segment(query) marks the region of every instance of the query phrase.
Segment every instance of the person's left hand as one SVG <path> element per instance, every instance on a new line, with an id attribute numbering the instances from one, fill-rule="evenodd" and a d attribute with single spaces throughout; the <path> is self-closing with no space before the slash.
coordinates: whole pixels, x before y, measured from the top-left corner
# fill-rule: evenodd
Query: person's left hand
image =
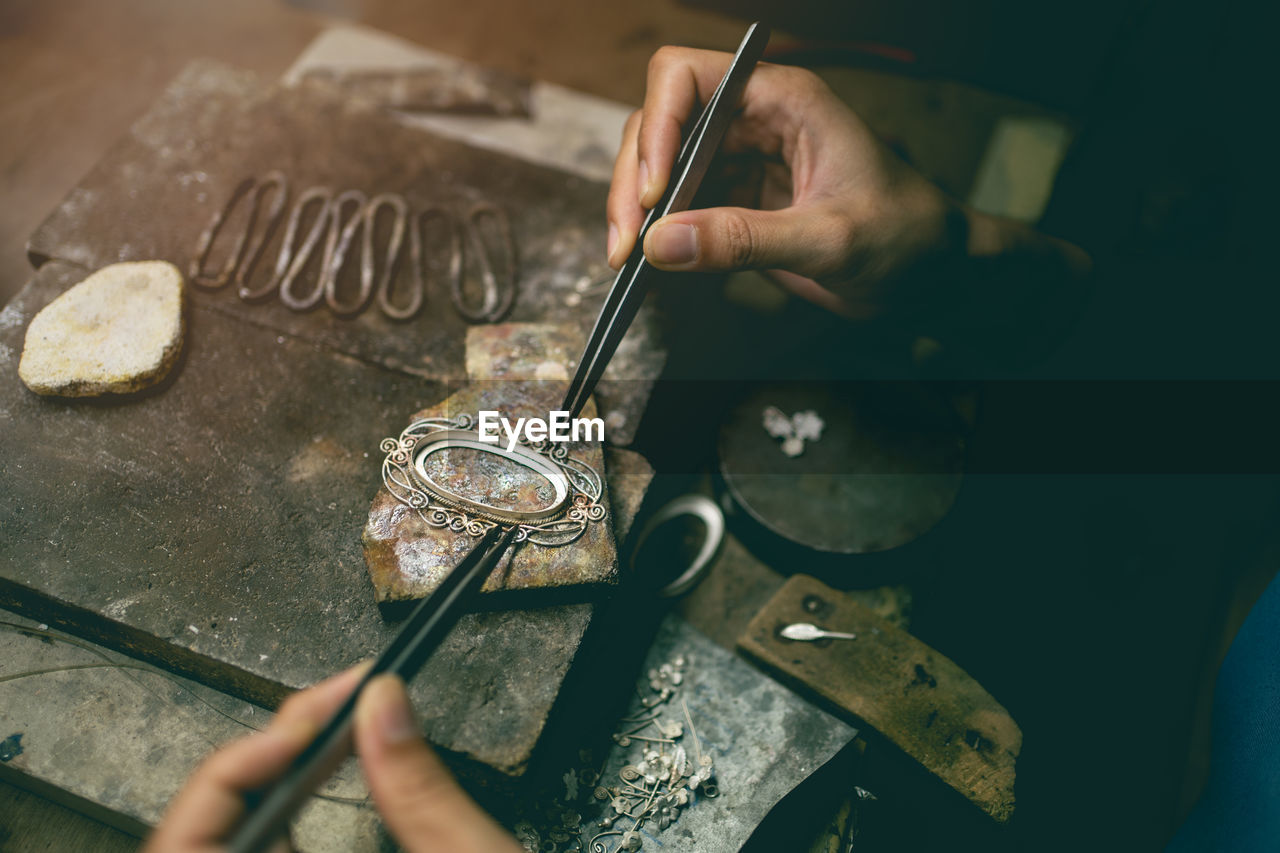
<path id="1" fill-rule="evenodd" d="M 402 682 L 394 676 L 385 675 L 372 679 L 362 692 L 355 712 L 354 741 L 375 803 L 389 830 L 404 850 L 458 853 L 520 853 L 513 839 L 459 787 L 448 770 L 423 739 Z M 197 769 L 173 801 L 145 848 L 146 853 L 206 853 L 223 850 L 226 840 L 245 813 L 245 793 L 263 788 L 280 776 L 311 741 L 357 685 L 369 665 L 364 663 L 289 697 L 266 730 L 240 739 L 212 755 Z M 272 851 L 290 850 L 288 839 L 283 835 Z"/>
<path id="2" fill-rule="evenodd" d="M 362 664 L 330 678 L 287 699 L 266 729 L 233 742 L 204 761 L 172 801 L 161 823 L 148 840 L 145 850 L 149 853 L 164 851 L 211 851 L 223 849 L 223 842 L 244 814 L 246 793 L 264 786 L 279 776 L 315 737 L 323 725 L 355 688 L 369 664 Z M 271 849 L 290 850 L 287 838 Z"/>

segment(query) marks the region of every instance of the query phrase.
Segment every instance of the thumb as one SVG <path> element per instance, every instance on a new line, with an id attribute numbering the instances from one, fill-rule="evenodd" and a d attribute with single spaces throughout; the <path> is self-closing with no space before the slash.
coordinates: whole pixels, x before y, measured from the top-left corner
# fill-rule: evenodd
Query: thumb
<path id="1" fill-rule="evenodd" d="M 389 830 L 406 851 L 450 850 L 460 853 L 488 853 L 492 851 L 518 851 L 515 841 L 464 793 L 439 758 L 424 742 L 401 679 L 393 675 L 380 675 L 369 682 L 362 692 L 355 713 L 355 742 L 360 761 L 375 802 Z"/>
<path id="2" fill-rule="evenodd" d="M 743 270 L 783 269 L 814 279 L 836 267 L 846 240 L 834 218 L 814 211 L 795 208 L 767 211 L 730 207 L 718 207 L 671 214 L 659 220 L 645 233 L 644 252 L 647 260 L 660 269 L 678 271 L 728 272 Z"/>

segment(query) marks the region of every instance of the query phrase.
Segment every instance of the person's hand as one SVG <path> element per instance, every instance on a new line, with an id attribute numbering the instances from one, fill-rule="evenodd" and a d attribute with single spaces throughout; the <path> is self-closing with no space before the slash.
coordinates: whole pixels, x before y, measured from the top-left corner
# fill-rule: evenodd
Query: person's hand
<path id="1" fill-rule="evenodd" d="M 656 223 L 645 237 L 645 257 L 659 269 L 696 271 L 777 270 L 775 278 L 795 293 L 833 311 L 858 318 L 879 315 L 896 286 L 929 259 L 954 249 L 956 207 L 937 189 L 886 148 L 819 78 L 805 70 L 761 63 L 747 82 L 742 109 L 730 126 L 720 150 L 730 159 L 752 158 L 764 169 L 758 185 L 750 187 L 744 207 L 716 207 L 673 214 Z M 620 267 L 632 249 L 646 210 L 656 204 L 666 187 L 681 141 L 681 129 L 697 102 L 706 103 L 729 64 L 730 54 L 667 46 L 656 53 L 650 63 L 644 108 L 629 119 L 616 162 L 608 204 L 610 265 Z"/>
<path id="2" fill-rule="evenodd" d="M 883 145 L 816 75 L 801 69 L 761 63 L 746 84 L 742 107 L 727 130 L 718 161 L 739 175 L 734 191 L 741 206 L 713 207 L 670 214 L 648 230 L 643 248 L 647 260 L 660 269 L 716 272 L 761 269 L 794 293 L 843 316 L 865 320 L 889 314 L 927 334 L 946 328 L 1015 325 L 1038 337 L 1073 313 L 1083 293 L 1080 281 L 1091 265 L 1086 254 L 1070 244 L 1044 236 L 1019 223 L 979 213 L 952 200 Z M 681 129 L 697 103 L 709 99 L 732 58 L 724 53 L 666 46 L 651 58 L 644 106 L 626 124 L 608 198 L 609 264 L 619 269 L 633 249 L 643 218 L 665 191 L 681 141 Z"/>
<path id="3" fill-rule="evenodd" d="M 395 676 L 381 676 L 371 681 L 360 696 L 355 719 L 355 739 L 361 763 L 376 805 L 392 834 L 406 851 L 445 851 L 462 853 L 519 852 L 514 839 L 506 833 L 459 788 L 448 771 L 421 738 L 401 682 Z M 245 812 L 244 795 L 275 780 L 310 742 L 358 683 L 367 666 L 358 666 L 290 697 L 265 731 L 235 741 L 205 760 L 171 803 L 162 822 L 148 840 L 145 850 L 152 853 L 223 850 L 224 842 Z M 288 840 L 283 837 L 274 849 L 289 850 Z"/>

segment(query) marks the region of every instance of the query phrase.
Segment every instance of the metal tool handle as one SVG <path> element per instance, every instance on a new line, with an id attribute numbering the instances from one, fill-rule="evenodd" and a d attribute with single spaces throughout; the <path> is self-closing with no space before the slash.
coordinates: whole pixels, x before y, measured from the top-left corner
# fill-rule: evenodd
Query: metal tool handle
<path id="1" fill-rule="evenodd" d="M 648 279 L 653 272 L 643 253 L 644 238 L 650 227 L 663 216 L 688 209 L 731 121 L 746 84 L 769 39 L 770 27 L 757 22 L 750 26 L 721 81 L 683 144 L 664 194 L 645 219 L 630 256 L 620 270 L 586 346 L 561 407 L 573 417 L 578 416 L 642 303 L 650 284 Z"/>
<path id="2" fill-rule="evenodd" d="M 253 797 L 249 810 L 226 845 L 231 853 L 256 853 L 277 839 L 291 818 L 317 787 L 329 777 L 350 750 L 354 710 L 361 691 L 372 678 L 384 673 L 396 674 L 406 681 L 411 679 L 448 632 L 462 611 L 462 605 L 478 591 L 513 539 L 518 527 L 492 527 L 426 600 L 420 603 L 397 635 L 315 739 L 272 786 Z"/>

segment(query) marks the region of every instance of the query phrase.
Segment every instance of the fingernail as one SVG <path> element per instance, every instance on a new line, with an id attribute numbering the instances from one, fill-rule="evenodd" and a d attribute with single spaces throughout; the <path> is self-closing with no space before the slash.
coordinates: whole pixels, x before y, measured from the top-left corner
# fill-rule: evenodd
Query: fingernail
<path id="1" fill-rule="evenodd" d="M 674 223 L 655 226 L 648 236 L 647 255 L 650 261 L 660 264 L 675 266 L 690 264 L 696 261 L 698 253 L 698 242 L 697 231 L 692 225 Z"/>
<path id="2" fill-rule="evenodd" d="M 616 249 L 619 238 L 619 233 L 616 224 L 610 222 L 609 225 L 607 241 L 607 251 L 606 256 L 608 261 L 612 263 L 614 253 Z"/>
<path id="3" fill-rule="evenodd" d="M 639 164 L 637 182 L 639 190 L 638 201 L 644 207 L 645 199 L 649 193 L 649 184 L 650 182 L 649 169 L 646 162 L 642 160 Z"/>
<path id="4" fill-rule="evenodd" d="M 421 736 L 401 680 L 393 675 L 380 675 L 367 684 L 360 699 L 357 714 L 371 723 L 383 742 L 392 745 L 401 744 Z"/>

